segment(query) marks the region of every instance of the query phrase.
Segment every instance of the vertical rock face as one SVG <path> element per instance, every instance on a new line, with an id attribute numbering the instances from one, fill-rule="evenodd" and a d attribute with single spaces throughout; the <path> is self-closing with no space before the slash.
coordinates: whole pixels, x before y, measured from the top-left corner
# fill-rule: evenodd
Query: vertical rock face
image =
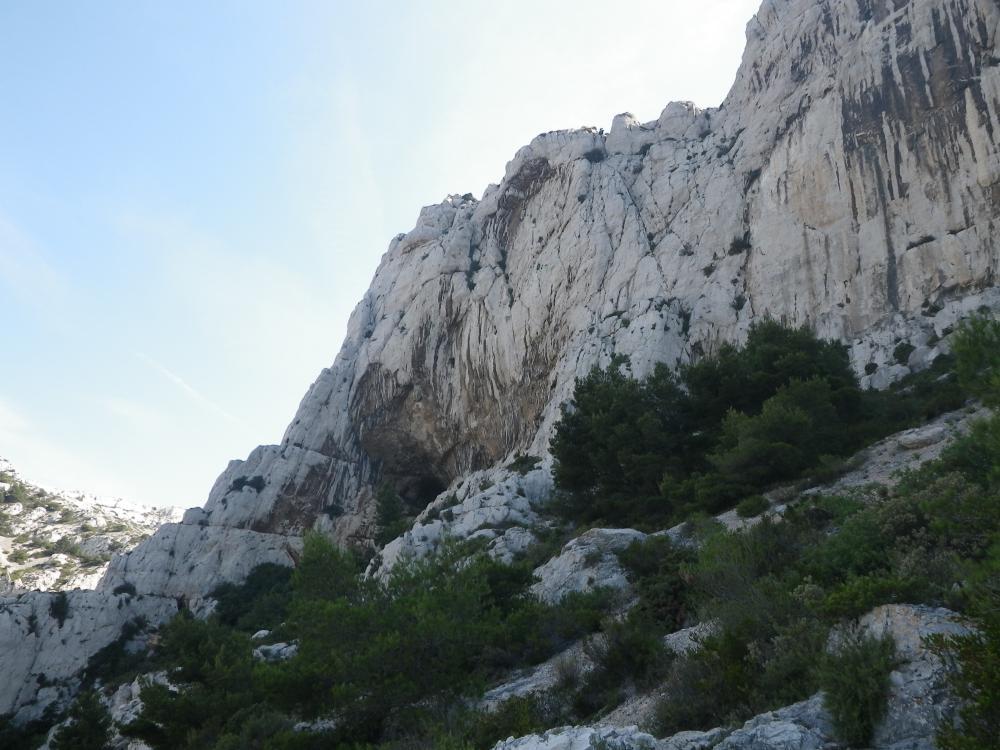
<path id="1" fill-rule="evenodd" d="M 527 542 L 520 529 L 486 527 L 525 523 L 550 486 L 545 455 L 555 419 L 577 376 L 621 353 L 641 375 L 656 362 L 682 363 L 744 336 L 753 321 L 769 315 L 844 340 L 868 384 L 885 384 L 943 352 L 955 321 L 982 306 L 1000 307 L 996 278 L 1000 257 L 993 244 L 1000 201 L 1000 51 L 996 48 L 1000 8 L 995 0 L 766 0 L 747 28 L 747 50 L 730 95 L 717 110 L 674 102 L 652 123 L 619 114 L 608 133 L 594 129 L 545 133 L 520 150 L 479 202 L 468 194 L 422 210 L 415 229 L 392 240 L 370 288 L 351 317 L 346 341 L 332 366 L 311 386 L 279 445 L 263 446 L 225 468 L 206 502 L 112 563 L 96 592 L 69 594 L 69 619 L 61 622 L 47 593 L 0 598 L 0 670 L 8 684 L 0 693 L 0 711 L 30 718 L 72 692 L 76 674 L 136 616 L 157 625 L 227 580 L 240 580 L 258 563 L 294 564 L 305 529 L 318 528 L 345 544 L 372 539 L 374 483 L 387 478 L 416 506 L 452 488 L 423 514 L 422 534 L 442 534 L 445 522 L 488 537 L 502 555 Z M 503 466 L 519 452 L 540 457 L 541 467 L 515 475 Z M 907 362 L 894 362 L 894 348 L 904 340 L 915 347 Z M 428 538 L 390 544 L 393 555 L 433 541 Z"/>
<path id="2" fill-rule="evenodd" d="M 907 363 L 893 365 L 892 350 L 903 339 L 918 347 L 917 365 L 937 355 L 959 315 L 999 300 L 994 285 L 1000 258 L 993 245 L 1000 189 L 997 134 L 1000 99 L 1000 53 L 995 45 L 1000 9 L 993 0 L 766 0 L 747 30 L 747 51 L 731 92 L 719 109 L 700 110 L 687 103 L 671 103 L 653 123 L 618 115 L 608 133 L 589 129 L 542 134 L 516 154 L 500 184 L 488 188 L 480 202 L 466 195 L 423 209 L 414 230 L 393 239 L 367 294 L 355 310 L 342 351 L 310 388 L 280 445 L 257 448 L 246 461 L 231 463 L 213 488 L 203 513 L 186 521 L 256 535 L 253 547 L 281 556 L 281 541 L 315 525 L 344 543 L 371 538 L 372 485 L 384 476 L 419 505 L 471 471 L 496 465 L 520 451 L 544 455 L 559 406 L 570 394 L 575 378 L 616 353 L 628 355 L 639 374 L 658 361 L 680 363 L 744 336 L 751 322 L 764 316 L 813 325 L 821 335 L 847 340 L 859 372 L 867 366 L 869 382 L 884 383 L 906 371 Z M 177 550 L 175 592 L 202 595 L 214 576 L 183 572 L 205 557 L 200 550 Z M 155 537 L 108 573 L 109 584 L 160 559 L 172 529 Z"/>
<path id="3" fill-rule="evenodd" d="M 0 682 L 0 716 L 13 713 L 21 723 L 39 719 L 50 704 L 67 702 L 79 687 L 79 675 L 105 647 L 124 637 L 122 626 L 129 622 L 162 622 L 177 613 L 177 603 L 172 599 L 157 597 L 137 597 L 127 593 L 76 591 L 67 593 L 34 592 L 0 597 L 0 662 L 3 678 Z"/>

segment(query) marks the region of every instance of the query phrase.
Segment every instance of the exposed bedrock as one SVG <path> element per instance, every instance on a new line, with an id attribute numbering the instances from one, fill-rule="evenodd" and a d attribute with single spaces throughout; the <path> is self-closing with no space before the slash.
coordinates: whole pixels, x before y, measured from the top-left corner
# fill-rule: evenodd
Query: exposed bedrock
<path id="1" fill-rule="evenodd" d="M 733 88 L 720 108 L 701 110 L 688 103 L 670 103 L 657 120 L 641 124 L 629 115 L 616 116 L 609 132 L 587 129 L 542 134 L 516 154 L 499 185 L 490 186 L 480 201 L 467 194 L 422 210 L 415 229 L 392 240 L 369 289 L 351 317 L 347 338 L 335 361 L 311 386 L 279 445 L 258 447 L 245 461 L 233 461 L 213 487 L 205 508 L 185 521 L 246 535 L 248 552 L 272 562 L 277 547 L 253 534 L 292 540 L 314 526 L 344 543 L 370 541 L 373 529 L 373 486 L 384 477 L 418 509 L 477 470 L 489 470 L 521 452 L 544 457 L 559 405 L 570 395 L 576 377 L 617 353 L 628 355 L 640 375 L 657 361 L 683 362 L 743 337 L 752 322 L 765 316 L 814 326 L 822 336 L 843 338 L 867 384 L 884 385 L 946 350 L 955 321 L 982 306 L 1000 306 L 995 280 L 1000 257 L 993 245 L 1000 187 L 997 140 L 1000 67 L 996 44 L 1000 7 L 989 0 L 767 0 L 747 28 L 747 48 Z M 196 569 L 186 584 L 179 569 L 172 589 L 197 597 L 218 580 Z M 896 363 L 892 352 L 903 340 L 916 347 L 908 362 Z M 136 572 L 150 550 L 139 548 L 125 567 Z M 191 544 L 217 544 L 215 538 L 190 534 Z M 158 534 L 146 546 L 164 548 Z M 208 559 L 194 550 L 183 558 Z"/>

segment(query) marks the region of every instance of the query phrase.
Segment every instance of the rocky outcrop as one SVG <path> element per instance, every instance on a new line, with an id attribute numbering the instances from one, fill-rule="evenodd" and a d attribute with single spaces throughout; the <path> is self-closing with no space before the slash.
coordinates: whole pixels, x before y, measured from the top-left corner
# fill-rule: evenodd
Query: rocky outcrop
<path id="1" fill-rule="evenodd" d="M 500 184 L 488 188 L 479 202 L 468 194 L 422 210 L 415 229 L 392 240 L 370 289 L 353 314 L 341 353 L 310 388 L 280 444 L 262 447 L 227 468 L 211 491 L 202 521 L 209 526 L 293 537 L 314 526 L 345 542 L 372 538 L 372 484 L 385 476 L 415 505 L 427 505 L 453 482 L 526 453 L 544 457 L 554 421 L 577 376 L 616 353 L 628 355 L 639 374 L 656 362 L 682 362 L 744 335 L 751 322 L 766 315 L 814 326 L 821 335 L 844 339 L 865 382 L 884 384 L 948 349 L 948 335 L 959 316 L 1000 301 L 994 285 L 1000 259 L 993 246 L 1000 185 L 997 139 L 1000 69 L 995 62 L 1000 9 L 991 0 L 844 0 L 766 0 L 748 27 L 745 57 L 729 96 L 718 110 L 674 102 L 652 123 L 616 116 L 609 133 L 590 129 L 543 134 L 517 153 Z M 199 581 L 173 585 L 195 596 Z M 900 342 L 915 348 L 899 363 Z"/>
<path id="2" fill-rule="evenodd" d="M 650 735 L 639 731 L 634 727 L 620 729 L 604 727 L 566 727 L 549 731 L 539 735 L 533 735 L 517 739 L 512 738 L 497 743 L 492 750 L 592 750 L 596 748 L 605 748 L 616 750 L 657 750 L 661 745 Z"/>
<path id="3" fill-rule="evenodd" d="M 972 423 L 987 416 L 988 412 L 981 408 L 970 407 L 962 410 L 946 413 L 923 425 L 890 436 L 863 450 L 848 463 L 847 471 L 839 478 L 829 483 L 806 490 L 803 494 L 835 494 L 859 488 L 875 483 L 888 487 L 893 486 L 903 472 L 940 457 L 941 453 L 958 438 L 967 433 Z"/>
<path id="4" fill-rule="evenodd" d="M 376 573 L 451 536 L 481 537 L 494 555 L 510 560 L 526 548 L 550 490 L 547 451 L 554 424 L 578 377 L 617 354 L 628 356 L 637 375 L 659 362 L 676 365 L 743 338 L 752 322 L 766 316 L 813 326 L 823 336 L 843 339 L 865 384 L 884 385 L 946 351 L 956 320 L 982 307 L 1000 308 L 994 238 L 1000 202 L 998 4 L 991 0 L 767 0 L 747 28 L 747 48 L 732 91 L 716 110 L 675 102 L 648 124 L 620 114 L 607 133 L 594 128 L 541 134 L 515 155 L 498 185 L 423 209 L 413 230 L 392 240 L 367 293 L 354 311 L 341 352 L 310 388 L 279 444 L 259 447 L 245 460 L 231 462 L 212 488 L 206 503 L 112 563 L 94 596 L 107 598 L 124 586 L 197 606 L 220 582 L 240 580 L 259 563 L 294 564 L 304 531 L 315 528 L 342 543 L 370 544 L 374 534 L 373 486 L 382 479 L 392 482 L 411 507 L 426 508 L 414 529 L 384 549 Z M 0 662 L 18 691 L 30 690 L 14 643 L 17 628 L 4 626 Z M 80 665 L 98 638 L 82 630 L 51 646 L 53 657 Z M 542 571 L 542 593 L 578 589 L 582 580 L 555 564 Z M 2 600 L 0 617 L 16 618 L 20 607 L 44 612 L 49 600 L 37 594 L 20 603 Z M 113 608 L 100 632 L 120 630 L 128 614 Z M 166 618 L 169 607 L 150 606 L 149 621 Z M 621 581 L 610 567 L 592 578 Z"/>
<path id="5" fill-rule="evenodd" d="M 100 583 L 100 590 L 107 591 L 123 586 L 134 587 L 137 593 L 182 598 L 190 603 L 206 596 L 222 582 L 243 580 L 258 564 L 269 563 L 292 566 L 302 548 L 302 538 L 217 526 L 181 523 L 163 525 L 153 537 L 130 554 L 115 557 Z"/>
<path id="6" fill-rule="evenodd" d="M 542 695 L 554 692 L 564 683 L 576 682 L 585 677 L 592 671 L 594 664 L 589 654 L 588 644 L 593 640 L 589 638 L 578 641 L 562 652 L 535 667 L 521 671 L 510 676 L 506 682 L 491 689 L 484 694 L 478 705 L 481 710 L 494 711 L 511 699 Z"/>
<path id="7" fill-rule="evenodd" d="M 556 603 L 570 593 L 586 593 L 600 588 L 617 592 L 625 600 L 631 595 L 631 586 L 617 554 L 633 543 L 643 541 L 647 535 L 633 529 L 592 529 L 566 543 L 560 553 L 534 571 L 537 581 L 531 588 L 531 592 L 543 602 Z"/>
<path id="8" fill-rule="evenodd" d="M 823 704 L 822 695 L 816 695 L 805 701 L 755 717 L 727 736 L 715 747 L 725 750 L 756 750 L 760 748 L 769 748 L 773 750 L 820 750 L 838 745 L 834 737 L 834 728 L 830 717 Z"/>
<path id="9" fill-rule="evenodd" d="M 298 643 L 293 643 L 280 642 L 272 644 L 265 644 L 254 648 L 253 654 L 255 660 L 267 662 L 279 662 L 286 661 L 293 658 L 298 652 Z"/>
<path id="10" fill-rule="evenodd" d="M 447 539 L 466 539 L 481 540 L 492 557 L 510 563 L 537 540 L 531 529 L 545 524 L 537 511 L 547 503 L 552 491 L 551 459 L 544 461 L 525 457 L 521 459 L 521 470 L 504 467 L 475 472 L 455 482 L 418 516 L 410 530 L 387 544 L 371 565 L 370 573 L 384 574 L 399 560 L 420 558 L 435 550 Z"/>
<path id="11" fill-rule="evenodd" d="M 176 600 L 159 597 L 143 597 L 106 592 L 76 591 L 58 594 L 34 592 L 0 598 L 0 652 L 3 658 L 3 678 L 0 682 L 0 715 L 13 713 L 18 721 L 23 722 L 39 718 L 47 707 L 54 703 L 63 707 L 79 687 L 80 674 L 99 651 L 122 637 L 123 624 L 131 622 L 161 623 L 176 614 L 178 608 Z"/>
<path id="12" fill-rule="evenodd" d="M 890 688 L 885 715 L 876 728 L 871 746 L 875 750 L 933 750 L 937 728 L 954 719 L 957 703 L 947 688 L 948 666 L 926 646 L 924 639 L 933 635 L 955 636 L 969 633 L 968 628 L 956 614 L 945 609 L 910 605 L 885 605 L 876 608 L 857 623 L 860 630 L 879 636 L 890 633 L 896 642 L 898 665 L 890 675 Z M 638 747 L 673 750 L 819 750 L 840 746 L 833 721 L 825 707 L 822 692 L 807 700 L 753 717 L 737 729 L 721 727 L 705 731 L 685 731 L 661 740 L 637 732 L 635 726 L 617 727 L 616 717 L 627 715 L 641 725 L 653 720 L 655 700 L 644 699 L 640 704 L 646 713 L 611 711 L 596 727 L 568 727 L 497 744 L 496 749 L 548 750 L 552 748 L 585 748 L 599 746 L 629 748 Z M 677 639 L 677 644 L 687 649 L 691 634 L 697 640 L 698 634 L 689 632 L 687 639 Z M 835 632 L 830 645 L 836 645 L 839 636 Z M 534 691 L 511 693 L 524 696 Z"/>
<path id="13" fill-rule="evenodd" d="M 959 636 L 970 633 L 968 625 L 947 609 L 908 605 L 886 605 L 877 608 L 860 620 L 860 626 L 874 635 L 889 634 L 894 639 L 900 664 L 891 674 L 891 690 L 886 715 L 875 731 L 873 747 L 894 750 L 933 750 L 936 746 L 933 740 L 937 727 L 950 723 L 956 713 L 956 703 L 948 684 L 947 666 L 939 656 L 928 650 L 925 639 L 932 635 Z"/>

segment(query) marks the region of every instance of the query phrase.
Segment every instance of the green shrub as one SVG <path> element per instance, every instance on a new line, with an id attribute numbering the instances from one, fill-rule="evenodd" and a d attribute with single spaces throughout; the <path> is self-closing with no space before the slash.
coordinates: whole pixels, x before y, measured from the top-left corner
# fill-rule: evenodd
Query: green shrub
<path id="1" fill-rule="evenodd" d="M 1000 732 L 1000 533 L 993 537 L 991 547 L 983 560 L 969 566 L 968 575 L 970 613 L 975 619 L 976 631 L 968 635 L 955 637 L 932 636 L 931 647 L 953 667 L 949 672 L 951 687 L 960 702 L 959 714 L 956 722 L 939 730 L 936 743 L 943 750 L 995 750 Z"/>
<path id="2" fill-rule="evenodd" d="M 264 629 L 272 630 L 285 620 L 292 593 L 292 568 L 275 564 L 262 564 L 253 569 L 243 583 L 239 585 L 228 583 L 221 584 L 210 595 L 218 601 L 214 614 L 224 624 L 249 633 Z"/>
<path id="3" fill-rule="evenodd" d="M 894 641 L 890 635 L 878 637 L 855 631 L 843 634 L 843 639 L 836 652 L 830 654 L 820 662 L 819 680 L 824 693 L 824 702 L 833 719 L 835 729 L 840 740 L 852 747 L 863 747 L 869 744 L 876 726 L 885 713 L 890 684 L 889 675 L 897 663 Z"/>
<path id="4" fill-rule="evenodd" d="M 764 402 L 793 380 L 821 379 L 830 386 L 842 417 L 846 417 L 857 408 L 858 388 L 845 347 L 837 342 L 819 340 L 808 327 L 793 328 L 768 319 L 752 325 L 745 345 L 741 348 L 724 344 L 717 353 L 682 369 L 682 380 L 691 395 L 691 410 L 697 417 L 699 425 L 716 430 L 731 409 L 750 415 L 757 413 Z"/>
<path id="5" fill-rule="evenodd" d="M 724 477 L 741 480 L 759 487 L 778 481 L 795 477 L 818 462 L 820 455 L 845 448 L 843 427 L 833 401 L 833 393 L 826 381 L 815 379 L 807 381 L 792 381 L 763 403 L 760 414 L 752 416 L 731 410 L 723 423 L 721 448 L 710 456 L 712 463 Z"/>
<path id="6" fill-rule="evenodd" d="M 923 601 L 926 588 L 925 583 L 911 579 L 906 579 L 890 574 L 852 576 L 828 593 L 820 605 L 821 612 L 829 616 L 839 618 L 847 618 L 860 616 L 880 604 L 891 603 Z"/>
<path id="7" fill-rule="evenodd" d="M 49 611 L 50 615 L 57 620 L 60 629 L 62 627 L 69 614 L 69 601 L 66 592 L 58 592 L 50 598 Z"/>
<path id="8" fill-rule="evenodd" d="M 305 539 L 302 558 L 291 578 L 292 594 L 282 635 L 299 642 L 298 657 L 276 664 L 253 662 L 248 634 L 237 631 L 256 599 L 266 600 L 273 590 L 268 577 L 279 572 L 264 568 L 244 586 L 223 590 L 224 611 L 205 623 L 180 616 L 164 628 L 157 656 L 159 668 L 170 668 L 172 679 L 185 687 L 179 694 L 157 685 L 144 689 L 146 711 L 126 732 L 157 748 L 234 747 L 289 747 L 288 717 L 338 716 L 338 727 L 321 740 L 329 745 L 405 741 L 465 741 L 459 728 L 441 725 L 441 718 L 512 668 L 546 659 L 598 625 L 607 594 L 569 596 L 558 606 L 544 605 L 526 593 L 533 580 L 527 564 L 506 566 L 476 552 L 470 545 L 445 544 L 439 552 L 422 560 L 399 563 L 384 582 L 362 577 L 355 558 L 315 533 Z M 233 716 L 249 717 L 237 723 Z"/>
<path id="9" fill-rule="evenodd" d="M 380 545 L 384 545 L 402 534 L 408 526 L 408 520 L 405 514 L 405 507 L 402 499 L 390 482 L 384 480 L 376 490 L 376 522 L 377 526 L 376 543 Z"/>
<path id="10" fill-rule="evenodd" d="M 111 728 L 112 722 L 107 710 L 94 692 L 83 692 L 75 701 L 68 714 L 69 723 L 61 728 L 55 734 L 50 746 L 55 750 L 104 750 L 108 747 L 111 737 Z"/>
<path id="11" fill-rule="evenodd" d="M 433 744 L 433 748 L 491 748 L 499 741 L 512 737 L 518 737 L 544 731 L 556 723 L 552 708 L 544 703 L 541 697 L 534 695 L 510 698 L 490 712 L 470 712 L 464 715 L 456 722 L 458 726 L 444 736 L 436 736 Z"/>
<path id="12" fill-rule="evenodd" d="M 633 610 L 634 616 L 646 618 L 659 623 L 664 632 L 671 632 L 683 627 L 688 615 L 689 603 L 689 588 L 684 568 L 693 561 L 694 554 L 689 550 L 675 545 L 665 536 L 650 536 L 643 540 L 634 542 L 618 553 L 618 557 L 625 569 L 639 600 Z"/>
<path id="13" fill-rule="evenodd" d="M 755 517 L 770 509 L 770 503 L 766 498 L 761 495 L 753 495 L 742 500 L 736 507 L 736 511 L 738 516 L 745 519 Z"/>
<path id="14" fill-rule="evenodd" d="M 303 551 L 299 562 L 292 575 L 292 583 L 294 594 L 298 599 L 335 601 L 342 598 L 352 600 L 361 594 L 358 576 L 361 571 L 359 560 L 349 552 L 335 547 L 328 539 L 317 533 L 307 533 L 303 540 Z"/>
<path id="15" fill-rule="evenodd" d="M 625 689 L 629 686 L 648 687 L 664 674 L 669 664 L 669 655 L 662 642 L 663 631 L 648 617 L 632 615 L 624 621 L 609 619 L 603 623 L 602 632 L 589 640 L 584 648 L 594 667 L 586 676 L 573 698 L 573 706 L 580 717 L 589 717 L 603 709 L 614 707 L 620 703 Z"/>
<path id="16" fill-rule="evenodd" d="M 810 484 L 828 484 L 834 482 L 845 474 L 854 466 L 853 462 L 840 456 L 825 454 L 820 454 L 808 472 L 808 480 Z"/>
<path id="17" fill-rule="evenodd" d="M 665 736 L 688 730 L 705 730 L 725 724 L 735 723 L 747 714 L 746 709 L 741 710 L 742 692 L 751 683 L 746 668 L 746 645 L 724 636 L 713 636 L 703 641 L 701 650 L 678 657 L 673 663 L 664 685 L 663 696 L 657 703 L 654 724 L 657 736 Z"/>
<path id="18" fill-rule="evenodd" d="M 782 573 L 796 566 L 808 546 L 802 532 L 797 526 L 765 517 L 760 523 L 745 531 L 720 534 L 708 540 L 700 550 L 697 561 L 691 568 L 692 584 L 706 616 L 717 617 L 730 608 L 736 613 L 745 607 L 748 615 L 758 609 L 748 597 L 759 597 L 762 593 L 753 588 L 756 582 Z"/>
<path id="19" fill-rule="evenodd" d="M 82 676 L 84 685 L 92 686 L 99 680 L 106 685 L 113 685 L 131 681 L 149 665 L 149 655 L 143 650 L 129 650 L 128 643 L 141 631 L 148 626 L 144 617 L 136 617 L 125 624 L 115 640 L 95 653 L 89 660 Z"/>
<path id="20" fill-rule="evenodd" d="M 994 621 L 987 624 L 977 633 L 967 636 L 955 637 L 939 643 L 945 647 L 938 652 L 945 652 L 959 662 L 960 670 L 955 670 L 951 683 L 952 689 L 961 701 L 960 722 L 940 730 L 937 737 L 937 745 L 943 750 L 995 750 L 997 739 L 1000 735 L 1000 626 Z"/>
<path id="21" fill-rule="evenodd" d="M 196 620 L 182 613 L 163 628 L 157 654 L 158 666 L 170 668 L 172 682 L 183 687 L 178 693 L 161 684 L 147 684 L 142 688 L 143 712 L 137 720 L 121 729 L 123 734 L 142 740 L 157 750 L 177 750 L 210 747 L 227 732 L 227 723 L 231 717 L 259 702 L 260 692 L 253 679 L 253 665 L 249 637 L 213 621 Z"/>
<path id="22" fill-rule="evenodd" d="M 256 705 L 238 711 L 228 719 L 221 735 L 214 745 L 214 750 L 254 750 L 274 747 L 275 741 L 280 741 L 281 735 L 291 735 L 294 723 L 288 716 L 262 706 Z"/>
<path id="23" fill-rule="evenodd" d="M 1000 321 L 982 316 L 975 316 L 963 322 L 953 339 L 953 349 L 958 359 L 957 373 L 960 381 L 964 387 L 990 407 L 1000 407 Z"/>
<path id="24" fill-rule="evenodd" d="M 515 471 L 524 476 L 534 470 L 541 461 L 541 458 L 531 455 L 521 454 L 517 454 L 513 460 L 507 466 L 508 469 Z"/>
<path id="25" fill-rule="evenodd" d="M 831 535 L 804 551 L 802 562 L 804 570 L 824 586 L 842 581 L 851 576 L 859 576 L 885 570 L 891 562 L 887 554 L 887 540 L 873 519 L 874 510 L 869 508 L 846 519 L 835 534 Z"/>
<path id="26" fill-rule="evenodd" d="M 986 553 L 993 538 L 1000 528 L 1000 488 L 985 488 L 967 479 L 960 473 L 954 472 L 935 478 L 912 492 L 913 501 L 928 520 L 929 529 L 938 539 L 938 544 L 966 558 L 979 559 Z"/>
<path id="27" fill-rule="evenodd" d="M 11 715 L 0 715 L 0 746 L 6 750 L 35 750 L 44 744 L 48 733 L 57 720 L 51 707 L 41 718 L 27 723 L 21 723 L 15 724 Z"/>
<path id="28" fill-rule="evenodd" d="M 961 472 L 968 480 L 976 483 L 983 487 L 1000 487 L 1000 415 L 994 414 L 984 420 L 978 420 L 972 424 L 968 435 L 957 440 L 943 451 L 941 459 L 945 467 Z"/>
<path id="29" fill-rule="evenodd" d="M 899 364 L 906 365 L 910 356 L 916 348 L 915 346 L 908 342 L 901 342 L 893 349 L 893 359 Z"/>
<path id="30" fill-rule="evenodd" d="M 864 401 L 842 345 L 818 340 L 808 329 L 793 329 L 768 320 L 752 326 L 745 347 L 722 346 L 718 352 L 682 369 L 677 377 L 661 364 L 645 379 L 634 379 L 624 358 L 615 358 L 607 368 L 594 370 L 577 382 L 572 401 L 564 406 L 550 447 L 554 460 L 554 477 L 562 498 L 556 509 L 572 521 L 587 523 L 606 521 L 643 528 L 666 524 L 696 510 L 718 512 L 771 483 L 796 476 L 818 462 L 820 456 L 845 450 L 855 442 L 847 425 L 865 419 Z"/>
<path id="31" fill-rule="evenodd" d="M 818 688 L 816 664 L 827 642 L 829 628 L 826 623 L 807 615 L 799 613 L 756 644 L 752 651 L 756 659 L 755 685 L 750 702 L 755 713 L 789 705 L 815 693 Z"/>
<path id="32" fill-rule="evenodd" d="M 686 433 L 686 397 L 669 370 L 660 364 L 647 379 L 639 381 L 628 372 L 626 359 L 617 358 L 606 368 L 593 370 L 577 383 L 571 404 L 564 407 L 550 448 L 555 460 L 553 473 L 558 487 L 572 495 L 565 513 L 580 521 L 595 520 L 603 515 L 602 509 L 593 507 L 600 497 L 617 497 L 624 494 L 646 497 L 658 497 L 658 485 L 665 471 L 672 465 L 681 465 Z"/>

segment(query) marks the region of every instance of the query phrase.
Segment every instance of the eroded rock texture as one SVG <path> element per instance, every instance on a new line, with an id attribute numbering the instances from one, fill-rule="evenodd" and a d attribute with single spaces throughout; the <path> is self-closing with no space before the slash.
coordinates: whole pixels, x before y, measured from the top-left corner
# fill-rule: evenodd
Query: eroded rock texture
<path id="1" fill-rule="evenodd" d="M 615 353 L 628 354 L 639 373 L 656 361 L 681 362 L 743 336 L 752 321 L 766 315 L 815 326 L 821 334 L 849 341 L 858 371 L 880 384 L 926 363 L 947 346 L 947 334 L 959 316 L 998 300 L 993 286 L 999 261 L 993 245 L 1000 183 L 996 133 L 1000 78 L 996 41 L 1000 9 L 991 0 L 767 0 L 748 27 L 748 47 L 733 89 L 720 109 L 700 110 L 686 103 L 670 103 L 657 121 L 641 124 L 626 114 L 616 118 L 609 133 L 587 130 L 545 133 L 517 153 L 500 184 L 489 188 L 481 201 L 459 196 L 423 210 L 414 230 L 393 240 L 368 292 L 355 311 L 341 353 L 310 388 L 280 445 L 259 448 L 244 462 L 233 462 L 210 492 L 205 523 L 292 536 L 316 524 L 343 542 L 371 537 L 371 484 L 385 475 L 419 507 L 470 472 L 507 460 L 518 451 L 544 455 L 555 416 L 578 375 Z M 904 339 L 920 349 L 912 362 L 894 363 L 892 351 Z"/>
<path id="2" fill-rule="evenodd" d="M 869 377 L 884 382 L 934 358 L 957 318 L 983 304 L 995 305 L 998 256 L 992 244 L 1000 181 L 996 133 L 1000 73 L 995 41 L 1000 9 L 990 0 L 875 1 L 767 0 L 748 27 L 748 47 L 733 89 L 720 109 L 701 110 L 684 103 L 669 104 L 657 121 L 641 124 L 626 114 L 616 118 L 608 134 L 591 129 L 543 134 L 516 154 L 499 185 L 489 187 L 481 201 L 457 196 L 423 210 L 414 230 L 393 240 L 366 295 L 354 312 L 341 353 L 310 388 L 280 445 L 259 447 L 244 461 L 233 461 L 212 488 L 205 510 L 188 513 L 182 525 L 168 526 L 109 571 L 103 588 L 130 583 L 149 593 L 201 598 L 221 580 L 238 578 L 259 562 L 293 562 L 300 533 L 315 526 L 346 542 L 371 538 L 373 483 L 386 476 L 419 508 L 470 474 L 505 462 L 519 452 L 544 456 L 554 421 L 577 376 L 616 353 L 629 355 L 639 374 L 656 361 L 681 362 L 743 335 L 752 321 L 766 315 L 815 326 L 821 334 L 849 340 L 857 367 L 879 366 Z M 892 349 L 903 339 L 919 347 L 910 362 L 892 364 Z M 548 489 L 524 492 L 525 513 Z"/>
<path id="3" fill-rule="evenodd" d="M 0 715 L 11 713 L 21 722 L 40 718 L 49 704 L 65 705 L 80 686 L 80 674 L 103 649 L 123 638 L 122 628 L 125 623 L 162 622 L 176 614 L 178 609 L 176 600 L 159 597 L 138 597 L 125 593 L 75 591 L 61 593 L 35 592 L 0 597 L 0 661 L 3 677 L 0 681 Z M 141 641 L 141 632 L 132 632 Z"/>
<path id="4" fill-rule="evenodd" d="M 229 463 L 206 502 L 113 563 L 95 595 L 109 597 L 115 589 L 173 597 L 143 613 L 152 625 L 169 617 L 173 601 L 198 602 L 223 580 L 240 580 L 259 562 L 295 563 L 304 530 L 316 527 L 343 543 L 368 543 L 373 535 L 373 486 L 385 478 L 416 508 L 428 507 L 414 531 L 385 550 L 385 559 L 419 552 L 452 528 L 486 536 L 495 555 L 509 557 L 529 543 L 533 509 L 549 495 L 546 451 L 554 422 L 577 377 L 616 354 L 628 355 L 638 375 L 657 362 L 682 363 L 744 336 L 752 322 L 766 316 L 813 325 L 822 336 L 842 338 L 866 384 L 884 385 L 945 351 L 955 321 L 982 306 L 1000 307 L 996 278 L 1000 257 L 994 248 L 1000 187 L 997 135 L 1000 100 L 999 5 L 993 0 L 766 0 L 747 28 L 747 49 L 731 93 L 717 110 L 674 102 L 652 123 L 618 115 L 607 133 L 593 129 L 542 134 L 516 154 L 499 185 L 489 186 L 481 200 L 457 195 L 422 211 L 415 229 L 392 240 L 370 288 L 352 315 L 346 340 L 335 361 L 309 389 L 279 445 L 259 446 L 246 460 Z M 46 594 L 0 603 L 0 665 L 18 691 L 35 667 L 11 661 L 30 609 L 42 634 L 52 630 Z M 84 632 L 51 644 L 52 658 L 78 665 L 89 657 Z M 99 639 L 108 644 L 131 615 L 123 611 Z M 29 697 L 11 693 L 0 710 L 24 710 Z M 895 362 L 894 349 L 904 341 L 916 347 L 905 362 Z M 540 457 L 540 469 L 517 469 L 519 455 Z"/>

